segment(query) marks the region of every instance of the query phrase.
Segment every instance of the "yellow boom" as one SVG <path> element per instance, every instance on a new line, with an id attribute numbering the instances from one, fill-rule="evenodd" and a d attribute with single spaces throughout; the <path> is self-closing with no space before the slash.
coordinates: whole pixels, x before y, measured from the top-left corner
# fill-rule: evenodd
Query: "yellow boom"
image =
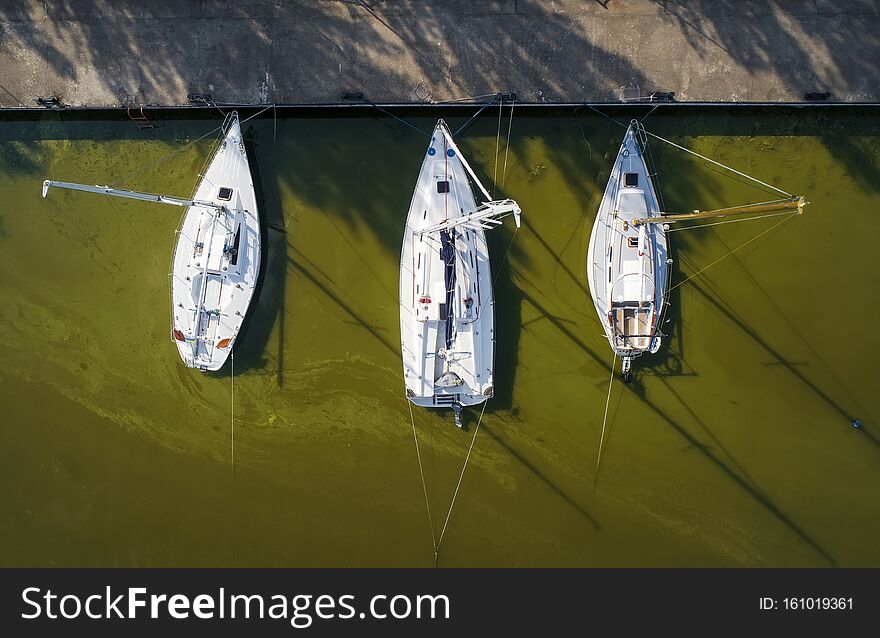
<path id="1" fill-rule="evenodd" d="M 804 196 L 794 196 L 787 199 L 748 205 L 703 211 L 696 210 L 691 213 L 670 214 L 662 213 L 655 217 L 634 219 L 631 225 L 636 226 L 643 224 L 667 223 L 717 217 L 723 217 L 747 214 L 761 214 L 781 212 L 792 210 L 802 215 L 804 206 L 808 204 Z"/>

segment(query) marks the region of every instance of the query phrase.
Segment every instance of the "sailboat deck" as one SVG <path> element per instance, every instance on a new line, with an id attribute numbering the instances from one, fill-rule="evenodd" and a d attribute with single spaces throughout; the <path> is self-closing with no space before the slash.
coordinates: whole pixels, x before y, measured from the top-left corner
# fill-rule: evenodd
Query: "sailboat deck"
<path id="1" fill-rule="evenodd" d="M 409 399 L 420 405 L 433 406 L 453 401 L 467 406 L 485 400 L 484 390 L 491 387 L 494 349 L 490 272 L 486 242 L 483 231 L 464 227 L 455 227 L 448 230 L 423 232 L 427 227 L 473 212 L 477 206 L 465 171 L 455 152 L 450 148 L 438 126 L 422 167 L 408 216 L 401 258 L 401 338 L 405 380 Z"/>
<path id="2" fill-rule="evenodd" d="M 189 206 L 182 219 L 172 264 L 172 294 L 173 338 L 186 365 L 207 370 L 218 370 L 228 358 L 250 304 L 259 272 L 260 256 L 260 227 L 255 195 L 239 124 L 234 120 L 195 191 L 194 199 L 219 205 L 221 209 L 200 205 Z"/>
<path id="3" fill-rule="evenodd" d="M 588 260 L 588 278 L 595 306 L 611 346 L 623 356 L 634 356 L 659 344 L 657 340 L 657 322 L 665 302 L 663 297 L 667 274 L 667 251 L 665 230 L 660 224 L 633 225 L 635 219 L 659 215 L 659 206 L 634 128 L 630 128 L 625 137 L 612 170 L 592 231 Z"/>

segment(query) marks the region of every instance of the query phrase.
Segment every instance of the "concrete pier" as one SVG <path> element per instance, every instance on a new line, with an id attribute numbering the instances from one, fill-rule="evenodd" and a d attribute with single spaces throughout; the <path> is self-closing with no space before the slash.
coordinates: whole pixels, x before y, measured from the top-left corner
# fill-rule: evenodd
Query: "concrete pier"
<path id="1" fill-rule="evenodd" d="M 4 0 L 0 5 L 0 107 L 35 106 L 35 97 L 55 95 L 69 106 L 186 105 L 188 93 L 210 94 L 218 103 L 337 103 L 344 92 L 361 92 L 375 102 L 434 102 L 499 92 L 516 92 L 523 102 L 611 101 L 671 90 L 678 101 L 803 101 L 806 92 L 830 93 L 829 102 L 880 102 L 880 0 L 229 0 L 58 0 Z"/>

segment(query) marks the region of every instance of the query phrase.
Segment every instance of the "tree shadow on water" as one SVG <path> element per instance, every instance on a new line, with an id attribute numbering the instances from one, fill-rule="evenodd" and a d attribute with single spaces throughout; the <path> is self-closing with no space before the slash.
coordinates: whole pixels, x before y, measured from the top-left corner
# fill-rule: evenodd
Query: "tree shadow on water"
<path id="1" fill-rule="evenodd" d="M 834 558 L 775 504 L 773 500 L 751 482 L 747 474 L 743 475 L 735 468 L 739 465 L 734 461 L 733 467 L 718 456 L 711 448 L 700 440 L 656 404 L 648 398 L 646 388 L 639 379 L 635 379 L 628 387 L 633 394 L 638 397 L 646 407 L 686 441 L 692 448 L 697 450 L 737 486 L 759 504 L 779 522 L 787 528 L 831 566 L 837 565 Z"/>

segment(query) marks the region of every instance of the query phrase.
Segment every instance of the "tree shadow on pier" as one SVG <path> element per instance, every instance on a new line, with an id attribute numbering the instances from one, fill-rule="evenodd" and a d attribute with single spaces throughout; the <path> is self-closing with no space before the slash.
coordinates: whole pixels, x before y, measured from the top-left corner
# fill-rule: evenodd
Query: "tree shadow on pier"
<path id="1" fill-rule="evenodd" d="M 730 0 L 707 2 L 684 2 L 676 0 L 654 0 L 671 20 L 679 25 L 681 34 L 700 58 L 709 61 L 717 58 L 719 50 L 755 77 L 774 75 L 799 98 L 811 91 L 831 91 L 834 99 L 847 99 L 846 91 L 870 90 L 865 78 L 876 78 L 876 66 L 869 52 L 877 50 L 880 40 L 876 26 L 876 7 L 869 9 L 868 4 L 828 2 L 818 12 L 813 3 L 780 1 L 771 3 L 758 2 L 746 3 Z M 838 90 L 844 94 L 833 95 Z M 781 95 L 775 99 L 787 99 Z"/>
<path id="2" fill-rule="evenodd" d="M 331 102 L 340 100 L 340 74 L 346 79 L 348 91 L 361 92 L 378 101 L 400 100 L 400 93 L 410 93 L 414 102 L 442 93 L 459 97 L 509 91 L 538 82 L 542 99 L 568 98 L 576 87 L 601 87 L 604 93 L 614 92 L 622 81 L 647 85 L 637 63 L 594 42 L 588 23 L 536 3 L 397 2 L 224 2 L 217 0 L 187 3 L 165 0 L 109 8 L 103 0 L 67 0 L 51 3 L 24 0 L 0 6 L 0 22 L 5 22 L 7 46 L 33 52 L 52 84 L 88 83 L 97 100 L 112 96 L 120 103 L 155 101 L 159 95 L 169 103 L 183 103 L 187 93 L 211 93 L 218 102 L 254 104 L 293 101 Z M 446 41 L 451 59 L 437 55 L 436 42 Z M 3 95 L 17 104 L 26 97 Z M 412 80 L 422 77 L 421 91 Z M 85 76 L 88 69 L 103 71 Z"/>

